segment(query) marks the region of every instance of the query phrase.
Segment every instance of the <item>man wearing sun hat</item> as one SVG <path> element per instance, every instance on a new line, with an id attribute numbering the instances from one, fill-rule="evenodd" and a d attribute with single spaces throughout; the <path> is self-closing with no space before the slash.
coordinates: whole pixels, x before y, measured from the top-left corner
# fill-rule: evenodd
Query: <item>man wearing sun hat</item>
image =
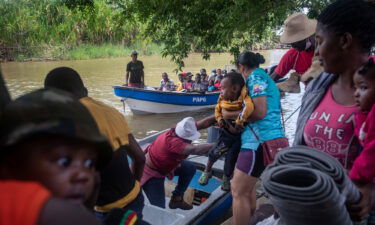
<path id="1" fill-rule="evenodd" d="M 165 208 L 165 202 L 164 183 L 165 177 L 172 179 L 174 175 L 179 176 L 177 185 L 173 193 L 169 204 L 169 208 L 174 209 L 179 208 L 185 210 L 192 209 L 192 206 L 185 202 L 183 198 L 185 192 L 196 171 L 195 165 L 185 159 L 191 154 L 198 155 L 206 154 L 213 146 L 213 144 L 205 144 L 193 145 L 192 142 L 200 138 L 200 134 L 197 129 L 202 129 L 204 128 L 200 122 L 196 123 L 192 117 L 187 117 L 182 120 L 174 127 L 158 136 L 154 142 L 145 149 L 146 155 L 146 164 L 141 181 L 142 187 L 151 204 L 164 208 Z"/>
<path id="2" fill-rule="evenodd" d="M 284 21 L 284 29 L 283 33 L 280 38 L 280 42 L 284 44 L 290 44 L 292 48 L 285 53 L 274 72 L 270 76 L 276 81 L 283 77 L 292 70 L 295 70 L 298 75 L 297 81 L 302 74 L 311 66 L 315 48 L 315 33 L 317 21 L 313 19 L 309 19 L 305 14 L 301 13 L 295 13 L 290 16 Z"/>
<path id="3" fill-rule="evenodd" d="M 132 60 L 128 63 L 126 69 L 125 86 L 135 87 L 142 88 L 144 87 L 144 67 L 142 61 L 138 60 L 137 61 L 138 53 L 136 50 L 132 51 L 131 56 Z"/>

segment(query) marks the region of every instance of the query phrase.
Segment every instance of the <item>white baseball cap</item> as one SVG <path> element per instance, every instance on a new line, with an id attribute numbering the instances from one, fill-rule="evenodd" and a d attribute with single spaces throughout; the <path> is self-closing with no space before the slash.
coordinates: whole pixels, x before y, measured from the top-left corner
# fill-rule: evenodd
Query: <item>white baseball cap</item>
<path id="1" fill-rule="evenodd" d="M 197 130 L 196 124 L 194 119 L 191 117 L 186 117 L 178 123 L 177 124 L 175 130 L 177 136 L 184 139 L 193 141 L 198 139 L 201 135 Z"/>

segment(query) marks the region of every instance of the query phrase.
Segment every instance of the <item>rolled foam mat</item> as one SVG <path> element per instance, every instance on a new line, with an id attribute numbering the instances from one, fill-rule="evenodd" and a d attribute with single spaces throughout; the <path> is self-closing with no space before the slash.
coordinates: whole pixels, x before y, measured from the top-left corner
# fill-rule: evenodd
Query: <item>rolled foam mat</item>
<path id="1" fill-rule="evenodd" d="M 357 203 L 360 198 L 360 194 L 358 190 L 348 177 L 345 170 L 336 159 L 327 154 L 305 146 L 297 146 L 286 148 L 279 152 L 274 162 L 268 166 L 263 175 L 262 183 L 265 191 L 271 199 L 276 211 L 280 214 L 281 219 L 279 224 L 288 225 L 353 225 L 346 208 L 346 203 Z"/>
<path id="2" fill-rule="evenodd" d="M 265 192 L 270 196 L 276 210 L 279 214 L 283 225 L 351 225 L 352 223 L 345 207 L 345 197 L 341 195 L 332 178 L 320 171 L 306 167 L 302 167 L 294 165 L 282 165 L 269 168 L 264 172 L 262 181 Z"/>
<path id="3" fill-rule="evenodd" d="M 359 201 L 360 197 L 360 193 L 355 185 L 351 181 L 348 177 L 345 170 L 342 166 L 336 159 L 329 155 L 323 152 L 304 146 L 298 146 L 286 148 L 279 152 L 278 153 L 274 163 L 269 166 L 272 167 L 282 165 L 298 165 L 302 167 L 306 167 L 318 170 L 326 174 L 332 178 L 335 182 L 341 194 L 343 194 L 346 199 L 346 203 L 355 203 Z"/>

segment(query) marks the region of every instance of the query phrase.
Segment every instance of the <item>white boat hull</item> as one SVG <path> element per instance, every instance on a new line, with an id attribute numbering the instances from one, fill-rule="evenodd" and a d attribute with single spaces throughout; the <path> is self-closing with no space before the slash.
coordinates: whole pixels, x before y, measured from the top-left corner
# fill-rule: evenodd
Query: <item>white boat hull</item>
<path id="1" fill-rule="evenodd" d="M 174 113 L 190 111 L 202 110 L 203 109 L 213 108 L 216 106 L 214 105 L 204 105 L 196 106 L 186 105 L 188 106 L 180 105 L 168 104 L 155 102 L 145 101 L 136 99 L 126 98 L 124 100 L 127 105 L 131 110 L 133 114 L 140 114 L 161 113 Z"/>

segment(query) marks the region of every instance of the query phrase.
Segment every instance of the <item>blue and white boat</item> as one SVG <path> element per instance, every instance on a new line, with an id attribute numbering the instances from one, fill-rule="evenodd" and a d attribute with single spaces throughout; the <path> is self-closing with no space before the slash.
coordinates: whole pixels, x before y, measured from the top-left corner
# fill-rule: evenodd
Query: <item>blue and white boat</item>
<path id="1" fill-rule="evenodd" d="M 178 92 L 169 92 L 150 89 L 145 89 L 117 85 L 113 86 L 115 95 L 121 97 L 124 102 L 130 107 L 131 111 L 135 114 L 160 113 L 174 113 L 199 110 L 209 108 L 213 108 L 216 104 L 219 96 L 219 92 L 204 93 L 188 92 L 190 93 Z"/>

